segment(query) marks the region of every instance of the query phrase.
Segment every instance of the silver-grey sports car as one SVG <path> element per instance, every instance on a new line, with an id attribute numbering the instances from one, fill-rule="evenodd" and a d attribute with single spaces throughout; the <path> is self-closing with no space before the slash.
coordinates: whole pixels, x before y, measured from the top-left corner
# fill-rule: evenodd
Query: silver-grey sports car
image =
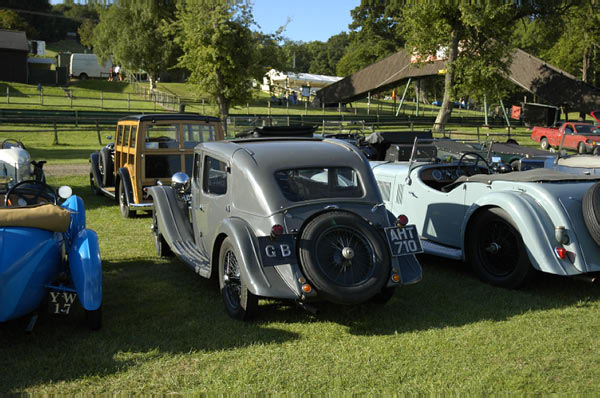
<path id="1" fill-rule="evenodd" d="M 459 161 L 448 163 L 435 162 L 431 158 L 416 160 L 418 142 L 414 144 L 411 160 L 395 162 L 370 162 L 387 208 L 394 214 L 409 214 L 419 230 L 425 253 L 467 261 L 482 280 L 492 284 L 510 288 L 519 287 L 529 279 L 535 270 L 561 275 L 592 275 L 600 271 L 600 178 L 596 176 L 576 175 L 545 169 L 493 174 L 485 159 L 476 153 L 464 154 Z"/>

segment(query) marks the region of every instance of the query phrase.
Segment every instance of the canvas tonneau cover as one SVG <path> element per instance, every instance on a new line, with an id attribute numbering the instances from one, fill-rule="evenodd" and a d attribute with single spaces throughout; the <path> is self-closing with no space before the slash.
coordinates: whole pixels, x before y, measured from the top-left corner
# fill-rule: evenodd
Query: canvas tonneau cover
<path id="1" fill-rule="evenodd" d="M 462 176 L 454 182 L 474 182 L 489 183 L 498 181 L 519 182 L 552 182 L 563 181 L 600 180 L 600 176 L 564 173 L 553 170 L 542 168 L 539 168 L 518 172 L 487 175 L 489 174 L 478 174 L 471 176 Z"/>
<path id="2" fill-rule="evenodd" d="M 542 156 L 546 156 L 551 155 L 548 151 L 542 150 L 537 148 L 522 146 L 518 144 L 508 143 L 493 143 L 492 152 L 495 153 L 508 154 L 512 154 L 521 155 L 525 157 Z"/>
<path id="3" fill-rule="evenodd" d="M 14 207 L 0 208 L 0 227 L 28 227 L 42 229 L 55 232 L 66 232 L 70 223 L 70 212 L 65 208 L 52 204 L 39 205 L 23 207 Z"/>

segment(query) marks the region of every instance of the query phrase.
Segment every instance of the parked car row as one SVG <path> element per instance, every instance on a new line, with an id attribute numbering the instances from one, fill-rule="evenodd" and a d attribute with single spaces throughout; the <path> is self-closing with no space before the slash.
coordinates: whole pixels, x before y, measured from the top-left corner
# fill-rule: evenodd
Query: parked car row
<path id="1" fill-rule="evenodd" d="M 574 172 L 576 161 L 552 156 L 545 151 L 520 146 L 516 143 L 468 143 L 445 139 L 433 139 L 430 132 L 391 132 L 349 136 L 318 136 L 313 128 L 257 128 L 234 139 L 225 140 L 223 126 L 217 118 L 191 114 L 134 115 L 118 121 L 115 140 L 90 156 L 90 186 L 93 193 L 117 200 L 123 217 L 133 217 L 138 211 L 151 212 L 151 229 L 157 256 L 176 256 L 202 277 L 218 279 L 226 311 L 233 319 L 248 320 L 257 313 L 259 298 L 285 299 L 313 312 L 315 302 L 323 300 L 346 305 L 389 301 L 397 287 L 419 282 L 423 272 L 415 255 L 422 252 L 468 262 L 485 283 L 516 289 L 531 279 L 536 270 L 566 276 L 591 276 L 600 271 L 600 179 L 595 172 Z M 33 320 L 49 302 L 56 313 L 67 313 L 77 297 L 92 329 L 101 327 L 101 264 L 96 233 L 85 228 L 85 211 L 81 199 L 64 192 L 59 193 L 44 183 L 43 162 L 32 162 L 21 143 L 9 140 L 0 148 L 0 194 L 4 195 L 4 208 L 0 208 L 0 284 L 13 288 L 0 292 L 0 322 L 33 313 Z M 14 274 L 13 270 L 24 263 L 23 272 Z M 27 239 L 28 246 L 12 243 Z M 563 133 L 559 149 L 567 139 Z M 554 170 L 561 167 L 570 174 Z"/>

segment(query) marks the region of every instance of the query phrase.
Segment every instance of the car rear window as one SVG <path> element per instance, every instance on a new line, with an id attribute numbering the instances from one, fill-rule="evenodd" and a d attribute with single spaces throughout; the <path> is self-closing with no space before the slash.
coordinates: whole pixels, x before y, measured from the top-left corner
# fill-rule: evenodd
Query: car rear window
<path id="1" fill-rule="evenodd" d="M 184 148 L 193 148 L 197 145 L 203 142 L 216 141 L 214 125 L 198 124 L 183 124 L 182 127 L 183 130 Z"/>
<path id="2" fill-rule="evenodd" d="M 328 198 L 348 198 L 363 197 L 363 192 L 359 180 L 358 174 L 354 169 L 347 167 L 321 167 L 317 168 L 292 169 L 276 171 L 275 178 L 284 196 L 290 201 L 295 202 L 317 199 Z"/>
<path id="3" fill-rule="evenodd" d="M 179 146 L 179 134 L 178 125 L 149 125 L 146 130 L 146 138 L 145 147 L 149 149 L 157 149 L 162 148 L 177 149 Z"/>

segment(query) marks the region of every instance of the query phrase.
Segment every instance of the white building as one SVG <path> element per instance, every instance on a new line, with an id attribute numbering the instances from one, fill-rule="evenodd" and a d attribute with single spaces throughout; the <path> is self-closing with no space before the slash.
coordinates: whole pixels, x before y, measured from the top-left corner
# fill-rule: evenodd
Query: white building
<path id="1" fill-rule="evenodd" d="M 343 77 L 320 75 L 305 73 L 294 73 L 290 72 L 286 73 L 272 69 L 265 74 L 261 88 L 263 91 L 272 93 L 278 96 L 283 93 L 287 96 L 294 91 L 300 96 L 308 97 L 310 95 L 314 95 L 318 90 L 342 79 Z"/>

